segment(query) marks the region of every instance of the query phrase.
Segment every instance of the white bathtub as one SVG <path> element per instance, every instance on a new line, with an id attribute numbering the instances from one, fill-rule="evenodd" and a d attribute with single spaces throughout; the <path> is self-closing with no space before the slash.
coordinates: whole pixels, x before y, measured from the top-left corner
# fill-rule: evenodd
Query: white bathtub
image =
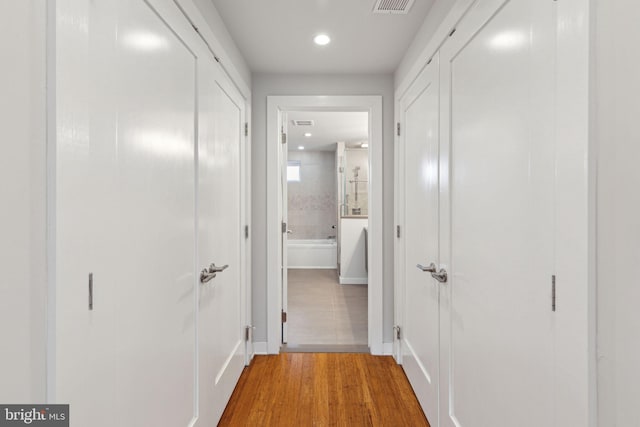
<path id="1" fill-rule="evenodd" d="M 288 254 L 288 267 L 295 269 L 337 269 L 337 244 L 335 239 L 330 239 L 296 240 L 290 239 L 287 246 Z"/>

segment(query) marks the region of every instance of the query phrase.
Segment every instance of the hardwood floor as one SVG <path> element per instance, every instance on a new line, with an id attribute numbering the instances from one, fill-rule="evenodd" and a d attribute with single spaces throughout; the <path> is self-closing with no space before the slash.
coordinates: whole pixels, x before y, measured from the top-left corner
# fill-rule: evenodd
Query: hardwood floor
<path id="1" fill-rule="evenodd" d="M 368 354 L 283 353 L 271 356 L 256 356 L 250 367 L 245 369 L 218 426 L 347 426 L 351 427 L 370 426 L 430 426 L 402 370 L 390 356 L 372 356 Z"/>

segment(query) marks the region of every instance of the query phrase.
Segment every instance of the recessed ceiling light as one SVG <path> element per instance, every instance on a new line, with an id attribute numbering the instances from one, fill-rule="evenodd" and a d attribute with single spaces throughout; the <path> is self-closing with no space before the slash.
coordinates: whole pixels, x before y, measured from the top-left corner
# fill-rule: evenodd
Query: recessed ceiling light
<path id="1" fill-rule="evenodd" d="M 308 133 L 304 133 L 304 136 L 307 137 L 311 137 L 312 135 L 313 134 L 306 132 Z"/>
<path id="2" fill-rule="evenodd" d="M 362 143 L 361 146 L 363 148 L 368 148 L 368 143 Z"/>
<path id="3" fill-rule="evenodd" d="M 329 44 L 331 40 L 329 36 L 325 34 L 319 34 L 314 37 L 314 42 L 318 45 L 323 46 Z"/>
<path id="4" fill-rule="evenodd" d="M 300 150 L 304 150 L 306 148 L 303 146 L 298 146 L 299 151 Z"/>

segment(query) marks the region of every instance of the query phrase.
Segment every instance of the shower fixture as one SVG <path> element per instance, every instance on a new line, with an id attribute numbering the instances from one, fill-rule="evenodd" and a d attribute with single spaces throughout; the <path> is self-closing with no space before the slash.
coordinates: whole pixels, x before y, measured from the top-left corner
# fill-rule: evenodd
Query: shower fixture
<path id="1" fill-rule="evenodd" d="M 367 183 L 369 180 L 360 180 L 359 177 L 360 166 L 356 166 L 353 170 L 353 179 L 348 182 L 354 184 L 354 202 L 355 206 L 352 210 L 352 215 L 361 215 L 361 209 L 358 205 L 358 183 Z"/>

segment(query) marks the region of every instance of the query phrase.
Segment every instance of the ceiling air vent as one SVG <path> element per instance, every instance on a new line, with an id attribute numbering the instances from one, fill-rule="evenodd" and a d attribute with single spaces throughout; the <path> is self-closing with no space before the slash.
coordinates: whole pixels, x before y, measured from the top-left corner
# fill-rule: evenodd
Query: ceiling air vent
<path id="1" fill-rule="evenodd" d="M 377 0 L 373 10 L 374 13 L 383 14 L 407 14 L 415 0 Z"/>
<path id="2" fill-rule="evenodd" d="M 295 126 L 314 126 L 314 121 L 312 120 L 292 120 L 292 124 Z"/>

